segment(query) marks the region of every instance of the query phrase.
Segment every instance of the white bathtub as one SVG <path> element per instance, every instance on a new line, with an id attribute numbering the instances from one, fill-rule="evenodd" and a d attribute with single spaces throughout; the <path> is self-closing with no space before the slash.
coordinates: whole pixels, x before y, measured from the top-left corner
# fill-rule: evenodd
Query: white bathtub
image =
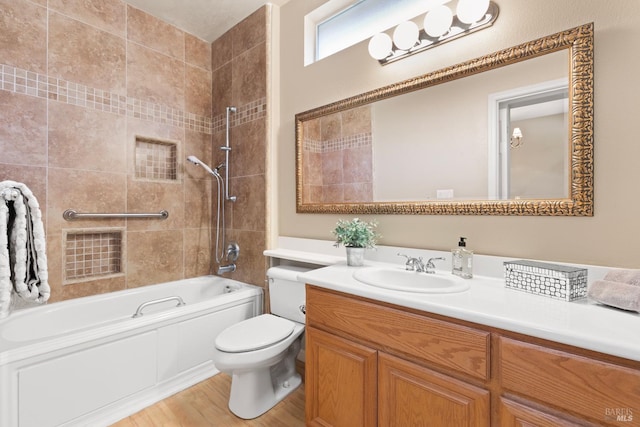
<path id="1" fill-rule="evenodd" d="M 18 311 L 0 321 L 0 427 L 88 426 L 106 426 L 151 404 L 218 373 L 211 359 L 211 351 L 216 335 L 228 326 L 263 312 L 262 288 L 215 276 L 205 276 L 101 295 L 76 299 Z M 141 303 L 178 295 L 187 305 L 176 307 L 176 300 L 147 306 L 141 317 L 131 318 Z"/>

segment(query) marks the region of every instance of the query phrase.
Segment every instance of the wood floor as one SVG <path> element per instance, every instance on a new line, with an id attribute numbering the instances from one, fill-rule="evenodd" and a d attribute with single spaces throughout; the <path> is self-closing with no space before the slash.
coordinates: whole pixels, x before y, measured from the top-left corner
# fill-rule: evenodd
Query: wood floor
<path id="1" fill-rule="evenodd" d="M 262 416 L 252 420 L 244 420 L 236 417 L 227 407 L 231 381 L 230 376 L 222 373 L 155 404 L 135 414 L 116 423 L 111 427 L 205 427 L 212 426 L 219 427 L 234 426 L 291 427 L 304 426 L 304 383 L 284 400 Z"/>

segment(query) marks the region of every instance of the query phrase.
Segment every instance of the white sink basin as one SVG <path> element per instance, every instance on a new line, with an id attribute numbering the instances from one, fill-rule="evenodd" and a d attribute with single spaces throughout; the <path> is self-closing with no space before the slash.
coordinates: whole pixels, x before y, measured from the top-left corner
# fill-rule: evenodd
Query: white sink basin
<path id="1" fill-rule="evenodd" d="M 466 280 L 449 274 L 438 273 L 430 274 L 420 272 L 408 271 L 403 268 L 381 267 L 364 267 L 354 272 L 353 277 L 360 282 L 373 286 L 386 289 L 399 291 L 419 293 L 451 293 L 462 292 L 468 290 L 469 286 Z"/>

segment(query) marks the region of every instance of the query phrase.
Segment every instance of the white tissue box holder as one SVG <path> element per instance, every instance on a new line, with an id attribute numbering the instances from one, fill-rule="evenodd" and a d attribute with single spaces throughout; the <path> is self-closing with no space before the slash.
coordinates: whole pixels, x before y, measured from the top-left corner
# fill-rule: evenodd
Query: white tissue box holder
<path id="1" fill-rule="evenodd" d="M 505 287 L 565 301 L 571 301 L 585 297 L 587 293 L 587 269 L 526 260 L 504 261 L 505 279 Z"/>

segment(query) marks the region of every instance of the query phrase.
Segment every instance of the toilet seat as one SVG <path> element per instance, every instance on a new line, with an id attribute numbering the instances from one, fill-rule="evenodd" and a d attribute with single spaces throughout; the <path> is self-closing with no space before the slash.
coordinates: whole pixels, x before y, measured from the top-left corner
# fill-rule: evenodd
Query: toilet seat
<path id="1" fill-rule="evenodd" d="M 219 334 L 215 341 L 215 345 L 217 349 L 224 352 L 235 353 L 252 351 L 262 349 L 270 346 L 285 339 L 292 334 L 295 325 L 292 321 L 269 314 L 264 314 L 243 321 L 233 325 Z"/>

